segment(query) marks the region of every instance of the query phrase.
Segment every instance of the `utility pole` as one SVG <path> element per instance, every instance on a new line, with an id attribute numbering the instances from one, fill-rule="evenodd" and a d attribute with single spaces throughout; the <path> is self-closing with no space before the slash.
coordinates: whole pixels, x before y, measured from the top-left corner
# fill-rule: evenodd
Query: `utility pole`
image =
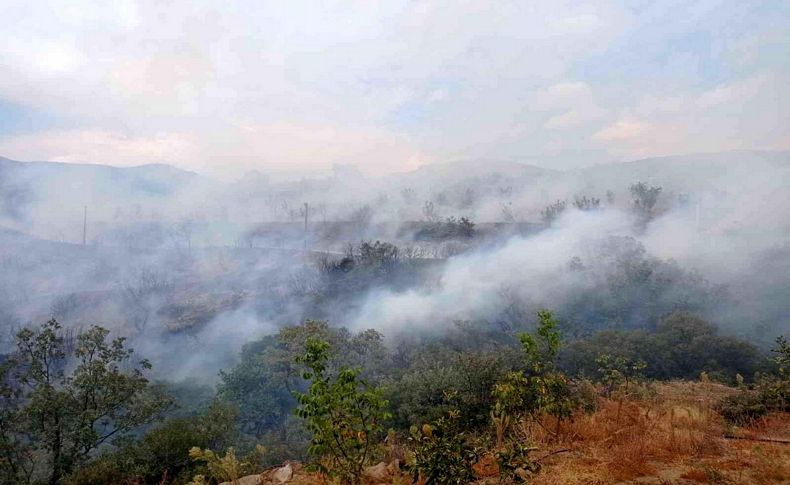
<path id="1" fill-rule="evenodd" d="M 84 213 L 83 230 L 82 245 L 84 246 L 86 245 L 87 225 L 87 206 L 84 206 Z"/>
<path id="2" fill-rule="evenodd" d="M 700 203 L 698 200 L 695 207 L 695 229 L 697 233 L 699 233 L 700 225 Z"/>
<path id="3" fill-rule="evenodd" d="M 308 225 L 308 218 L 309 208 L 308 203 L 304 202 L 304 247 L 305 253 L 307 250 L 307 245 Z"/>

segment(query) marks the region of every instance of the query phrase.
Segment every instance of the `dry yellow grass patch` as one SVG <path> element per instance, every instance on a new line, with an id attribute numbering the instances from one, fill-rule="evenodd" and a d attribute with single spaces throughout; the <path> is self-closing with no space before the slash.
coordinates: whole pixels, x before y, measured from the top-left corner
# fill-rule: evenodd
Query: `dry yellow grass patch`
<path id="1" fill-rule="evenodd" d="M 556 423 L 551 417 L 544 418 L 543 426 L 523 425 L 529 440 L 546 449 L 569 448 L 571 452 L 553 456 L 545 461 L 543 469 L 534 484 L 587 484 L 629 482 L 641 477 L 654 477 L 657 483 L 790 483 L 790 445 L 743 440 L 731 440 L 724 437 L 732 431 L 713 409 L 721 398 L 738 391 L 718 384 L 691 382 L 672 382 L 653 386 L 654 392 L 646 398 L 621 402 L 602 398 L 597 412 L 590 415 L 576 415 L 572 422 L 563 423 L 561 436 L 557 437 L 550 433 Z M 777 413 L 742 431 L 750 436 L 766 436 L 790 438 L 790 416 Z"/>

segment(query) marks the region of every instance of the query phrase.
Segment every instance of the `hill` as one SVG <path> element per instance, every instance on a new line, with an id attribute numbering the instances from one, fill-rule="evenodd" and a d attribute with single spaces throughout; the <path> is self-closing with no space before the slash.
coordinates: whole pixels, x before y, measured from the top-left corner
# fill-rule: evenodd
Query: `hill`
<path id="1" fill-rule="evenodd" d="M 117 167 L 102 165 L 33 161 L 22 162 L 0 157 L 0 216 L 19 221 L 30 217 L 32 212 L 56 215 L 68 210 L 77 214 L 83 206 L 88 206 L 93 210 L 115 210 L 121 207 L 127 208 L 182 196 L 187 193 L 203 190 L 213 186 L 214 182 L 195 173 L 164 164 L 152 164 L 133 167 Z"/>

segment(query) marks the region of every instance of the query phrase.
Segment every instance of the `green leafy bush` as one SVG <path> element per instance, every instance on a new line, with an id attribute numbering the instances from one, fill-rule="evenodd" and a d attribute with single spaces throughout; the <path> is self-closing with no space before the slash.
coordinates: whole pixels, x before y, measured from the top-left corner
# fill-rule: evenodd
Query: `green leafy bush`
<path id="1" fill-rule="evenodd" d="M 570 379 L 563 373 L 556 370 L 556 361 L 561 343 L 561 335 L 557 328 L 558 322 L 549 311 L 541 310 L 538 314 L 539 323 L 535 335 L 524 333 L 519 336 L 528 370 L 508 373 L 494 388 L 493 394 L 496 400 L 494 410 L 502 415 L 526 415 L 536 419 L 542 413 L 548 413 L 556 418 L 556 432 L 558 435 L 561 421 L 567 419 L 580 404 L 574 395 Z"/>
<path id="2" fill-rule="evenodd" d="M 117 443 L 118 447 L 115 451 L 106 453 L 72 473 L 64 482 L 70 485 L 87 485 L 99 483 L 121 483 L 125 480 L 146 483 L 159 483 L 165 475 L 169 483 L 182 484 L 187 482 L 196 474 L 205 473 L 205 466 L 195 462 L 189 457 L 189 450 L 195 446 L 202 448 L 223 449 L 238 441 L 239 437 L 235 430 L 235 421 L 238 414 L 233 407 L 221 402 L 215 402 L 199 415 L 171 419 L 150 430 L 137 440 L 128 439 Z"/>
<path id="3" fill-rule="evenodd" d="M 501 447 L 498 448 L 495 454 L 501 477 L 508 479 L 515 482 L 528 482 L 534 475 L 540 471 L 540 464 L 529 457 L 530 453 L 538 448 L 524 445 L 514 440 Z"/>
<path id="4" fill-rule="evenodd" d="M 310 380 L 310 385 L 306 393 L 295 393 L 299 405 L 294 413 L 305 421 L 307 429 L 312 435 L 308 452 L 315 460 L 312 465 L 330 476 L 339 478 L 344 483 L 361 483 L 364 466 L 371 461 L 380 436 L 383 432 L 382 422 L 390 417 L 386 411 L 387 401 L 382 398 L 379 390 L 371 387 L 363 380 L 359 379 L 359 370 L 341 368 L 334 377 L 327 372 L 330 344 L 322 340 L 311 338 L 307 342 L 305 353 L 295 360 L 309 369 L 303 375 L 304 379 Z"/>
<path id="5" fill-rule="evenodd" d="M 157 386 L 150 386 L 144 372 L 152 367 L 145 359 L 135 365 L 131 360 L 133 351 L 125 347 L 125 340 L 121 337 L 108 342 L 109 331 L 96 325 L 79 334 L 67 346 L 60 324 L 53 319 L 37 330 L 23 329 L 16 336 L 17 351 L 6 365 L 3 374 L 2 392 L 14 407 L 3 411 L 1 419 L 10 425 L 0 428 L 0 444 L 6 460 L 15 460 L 0 466 L 17 475 L 17 479 L 43 479 L 34 473 L 34 460 L 38 457 L 46 457 L 45 467 L 37 467 L 47 474 L 50 483 L 59 483 L 67 475 L 88 461 L 100 447 L 151 422 L 172 405 L 172 400 Z"/>
<path id="6" fill-rule="evenodd" d="M 422 480 L 426 485 L 435 484 L 465 484 L 474 480 L 472 465 L 477 460 L 477 455 L 473 447 L 469 445 L 465 432 L 458 424 L 459 412 L 451 411 L 432 424 L 425 424 L 420 427 L 412 426 L 410 430 L 410 455 L 407 459 L 407 465 L 415 480 Z"/>
<path id="7" fill-rule="evenodd" d="M 571 375 L 583 375 L 602 380 L 606 378 L 597 359 L 604 354 L 613 360 L 622 360 L 626 363 L 634 364 L 641 361 L 645 364 L 642 372 L 646 378 L 665 380 L 670 379 L 696 379 L 703 371 L 712 376 L 720 376 L 729 383 L 734 383 L 735 374 L 751 376 L 763 365 L 764 358 L 754 345 L 734 337 L 719 335 L 715 326 L 687 312 L 676 312 L 661 320 L 654 332 L 638 331 L 604 331 L 586 339 L 571 343 L 562 352 L 559 359 L 561 367 Z"/>
<path id="8" fill-rule="evenodd" d="M 716 405 L 716 411 L 727 421 L 734 424 L 747 424 L 751 423 L 767 414 L 769 410 L 758 393 L 745 390 L 731 396 L 726 397 Z"/>

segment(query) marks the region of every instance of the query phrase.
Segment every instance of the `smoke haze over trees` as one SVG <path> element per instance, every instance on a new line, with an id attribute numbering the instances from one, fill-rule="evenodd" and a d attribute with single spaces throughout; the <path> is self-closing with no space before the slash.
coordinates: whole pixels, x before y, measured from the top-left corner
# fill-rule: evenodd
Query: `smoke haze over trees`
<path id="1" fill-rule="evenodd" d="M 447 2 L 443 0 L 333 2 L 6 0 L 0 11 L 0 309 L 0 484 L 90 485 L 107 483 L 217 485 L 260 473 L 265 482 L 412 483 L 615 483 L 650 482 L 771 483 L 790 475 L 790 432 L 790 96 L 789 6 L 786 2 L 744 1 Z"/>

